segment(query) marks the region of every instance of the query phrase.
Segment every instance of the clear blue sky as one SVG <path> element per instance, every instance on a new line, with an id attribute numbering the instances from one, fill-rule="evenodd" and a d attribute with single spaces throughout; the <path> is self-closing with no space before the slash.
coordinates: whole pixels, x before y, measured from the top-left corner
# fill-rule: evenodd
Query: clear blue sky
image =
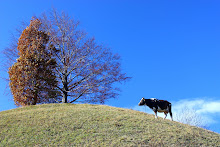
<path id="1" fill-rule="evenodd" d="M 216 0 L 180 0 L 176 1 L 172 0 L 168 1 L 160 0 L 137 0 L 133 1 L 127 0 L 113 0 L 109 1 L 105 0 L 55 0 L 36 0 L 38 1 L 16 0 L 6 1 L 0 0 L 0 50 L 2 51 L 10 42 L 10 32 L 15 32 L 15 30 L 21 23 L 21 21 L 29 21 L 33 15 L 39 16 L 42 12 L 47 12 L 53 7 L 60 11 L 64 11 L 81 22 L 81 27 L 88 32 L 90 36 L 94 36 L 99 43 L 102 43 L 111 48 L 113 52 L 121 54 L 122 60 L 122 68 L 128 75 L 134 77 L 131 81 L 121 86 L 122 90 L 120 97 L 116 99 L 109 100 L 106 104 L 112 106 L 130 108 L 143 111 L 143 108 L 136 107 L 139 101 L 142 97 L 148 98 L 154 97 L 172 102 L 174 109 L 173 113 L 183 106 L 189 106 L 196 110 L 199 115 L 203 116 L 209 124 L 211 130 L 220 133 L 220 8 L 220 1 Z M 7 84 L 4 80 L 0 79 L 0 111 L 15 108 L 11 95 L 5 95 L 8 91 L 5 85 Z M 1 77 L 7 77 L 7 73 L 1 72 Z M 1 63 L 5 59 L 0 55 Z"/>

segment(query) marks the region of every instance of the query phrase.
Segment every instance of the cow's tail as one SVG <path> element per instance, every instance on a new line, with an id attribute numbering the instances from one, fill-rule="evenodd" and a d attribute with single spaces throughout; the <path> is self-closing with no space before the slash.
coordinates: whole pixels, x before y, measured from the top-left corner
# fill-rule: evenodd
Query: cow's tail
<path id="1" fill-rule="evenodd" d="M 171 108 L 171 103 L 169 103 L 169 110 L 170 116 L 173 122 L 173 120 Z"/>

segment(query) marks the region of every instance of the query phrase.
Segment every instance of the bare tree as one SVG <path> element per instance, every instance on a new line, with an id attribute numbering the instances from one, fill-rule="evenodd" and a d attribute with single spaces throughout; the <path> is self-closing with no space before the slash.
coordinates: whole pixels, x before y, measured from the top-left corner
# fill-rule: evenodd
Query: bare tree
<path id="1" fill-rule="evenodd" d="M 190 125 L 199 127 L 207 129 L 208 127 L 207 123 L 205 121 L 200 114 L 196 113 L 196 110 L 188 107 L 185 107 L 180 110 L 182 111 L 179 111 L 179 112 L 175 114 L 175 117 L 176 121 L 186 124 L 189 124 Z"/>
<path id="2" fill-rule="evenodd" d="M 68 103 L 66 102 L 72 103 L 79 99 L 79 98 L 83 100 L 83 102 L 96 103 L 98 102 L 103 103 L 110 98 L 116 98 L 120 89 L 116 87 L 116 83 L 120 83 L 125 81 L 130 78 L 126 76 L 126 74 L 121 71 L 120 59 L 119 55 L 111 53 L 110 49 L 96 43 L 94 38 L 87 37 L 86 33 L 82 31 L 78 28 L 79 22 L 74 20 L 69 17 L 63 12 L 60 16 L 54 9 L 48 17 L 45 13 L 40 19 L 43 24 L 44 30 L 50 37 L 50 43 L 54 45 L 53 52 L 56 59 L 57 65 L 56 71 L 59 79 L 59 84 L 58 88 L 62 94 L 62 103 Z M 56 101 L 61 101 L 58 97 Z"/>

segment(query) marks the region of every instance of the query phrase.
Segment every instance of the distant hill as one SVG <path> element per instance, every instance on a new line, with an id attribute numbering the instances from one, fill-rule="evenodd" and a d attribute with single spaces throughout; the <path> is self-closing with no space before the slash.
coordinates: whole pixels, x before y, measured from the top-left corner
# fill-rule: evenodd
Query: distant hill
<path id="1" fill-rule="evenodd" d="M 162 118 L 156 119 L 152 115 L 137 111 L 101 105 L 77 104 L 44 104 L 46 105 L 29 106 L 0 112 L 0 146 L 69 146 L 176 146 L 220 146 L 220 134 L 215 133 L 210 131 L 168 120 L 163 120 Z"/>

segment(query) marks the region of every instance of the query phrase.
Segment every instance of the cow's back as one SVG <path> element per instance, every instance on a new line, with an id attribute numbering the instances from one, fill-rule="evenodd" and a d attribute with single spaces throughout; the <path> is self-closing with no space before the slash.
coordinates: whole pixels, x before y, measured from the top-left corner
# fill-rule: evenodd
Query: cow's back
<path id="1" fill-rule="evenodd" d="M 156 103 L 156 105 L 160 107 L 162 109 L 166 109 L 170 107 L 171 103 L 166 100 L 158 100 Z"/>

